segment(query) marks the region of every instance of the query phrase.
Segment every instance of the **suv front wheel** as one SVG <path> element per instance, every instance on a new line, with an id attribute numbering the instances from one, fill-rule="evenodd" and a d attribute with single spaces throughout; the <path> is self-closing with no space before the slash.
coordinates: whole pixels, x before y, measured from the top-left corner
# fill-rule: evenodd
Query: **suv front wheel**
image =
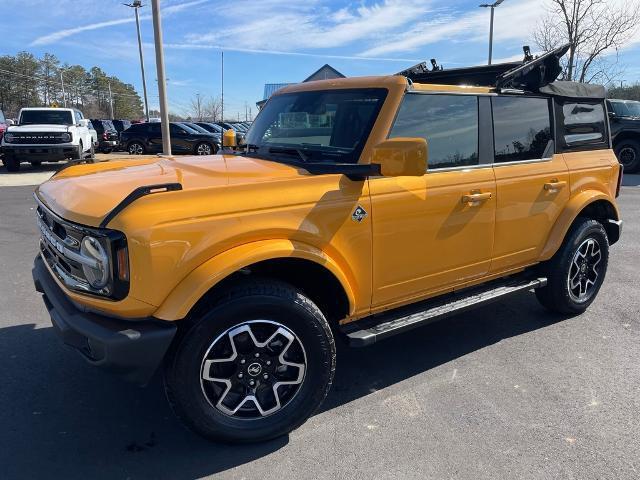
<path id="1" fill-rule="evenodd" d="M 303 423 L 320 405 L 330 388 L 335 368 L 335 343 L 327 321 L 315 304 L 295 288 L 283 282 L 268 280 L 252 281 L 232 288 L 184 334 L 165 364 L 165 387 L 168 399 L 177 416 L 192 430 L 210 439 L 231 442 L 263 441 L 288 433 Z"/>
<path id="2" fill-rule="evenodd" d="M 547 286 L 536 290 L 536 295 L 541 304 L 550 310 L 565 314 L 578 314 L 585 311 L 595 298 L 604 280 L 608 264 L 609 244 L 606 232 L 601 223 L 591 219 L 578 219 L 569 232 L 562 246 L 552 259 L 545 263 L 541 268 L 543 274 L 547 276 L 548 282 Z"/>

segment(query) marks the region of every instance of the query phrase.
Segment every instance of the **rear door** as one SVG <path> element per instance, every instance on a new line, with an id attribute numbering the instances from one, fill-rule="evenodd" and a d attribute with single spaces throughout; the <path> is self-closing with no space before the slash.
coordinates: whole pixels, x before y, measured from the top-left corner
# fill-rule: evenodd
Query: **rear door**
<path id="1" fill-rule="evenodd" d="M 427 139 L 429 155 L 427 172 L 422 177 L 371 177 L 369 181 L 371 194 L 373 229 L 373 308 L 416 299 L 437 292 L 451 290 L 454 285 L 485 275 L 489 270 L 493 240 L 496 199 L 493 171 L 486 153 L 485 126 L 491 124 L 489 98 L 467 95 L 408 93 L 405 97 L 389 137 L 421 137 Z"/>
<path id="2" fill-rule="evenodd" d="M 492 98 L 495 155 L 494 168 L 497 187 L 496 226 L 491 272 L 499 272 L 536 262 L 552 227 L 569 198 L 570 190 L 568 170 L 562 155 L 556 152 L 553 131 L 552 104 L 550 98 L 509 95 L 500 95 Z"/>

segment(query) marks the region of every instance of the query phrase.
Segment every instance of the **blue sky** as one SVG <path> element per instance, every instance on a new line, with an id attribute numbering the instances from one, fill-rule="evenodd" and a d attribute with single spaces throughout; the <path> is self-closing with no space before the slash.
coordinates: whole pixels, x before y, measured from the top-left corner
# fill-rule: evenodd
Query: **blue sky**
<path id="1" fill-rule="evenodd" d="M 348 76 L 371 75 L 394 73 L 420 61 L 435 57 L 444 66 L 452 67 L 485 63 L 487 55 L 489 11 L 478 7 L 479 1 L 453 0 L 227 0 L 162 0 L 166 70 L 171 111 L 188 113 L 190 99 L 197 93 L 206 96 L 219 96 L 221 86 L 220 51 L 225 50 L 225 112 L 244 117 L 246 102 L 255 111 L 255 102 L 261 99 L 264 83 L 294 82 L 302 80 L 326 62 Z M 14 54 L 23 49 L 38 55 L 48 52 L 57 55 L 62 61 L 89 67 L 96 65 L 141 89 L 133 11 L 117 0 L 3 0 L 0 18 L 0 54 Z M 544 0 L 507 0 L 496 10 L 494 61 L 521 59 L 521 45 L 530 44 L 535 52 L 532 33 L 544 13 Z M 157 106 L 157 89 L 154 58 L 150 0 L 146 0 L 147 6 L 141 9 L 143 38 L 151 107 Z M 624 80 L 631 82 L 639 78 L 640 43 L 634 42 L 619 55 L 625 69 Z"/>

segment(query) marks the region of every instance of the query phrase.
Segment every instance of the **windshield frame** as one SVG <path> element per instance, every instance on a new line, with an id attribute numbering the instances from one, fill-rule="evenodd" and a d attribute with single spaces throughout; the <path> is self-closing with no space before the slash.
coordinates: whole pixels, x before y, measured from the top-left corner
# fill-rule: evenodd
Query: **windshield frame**
<path id="1" fill-rule="evenodd" d="M 263 158 L 281 163 L 292 164 L 303 166 L 305 162 L 300 162 L 300 155 L 293 156 L 282 152 L 273 153 L 269 150 L 297 150 L 309 157 L 308 163 L 340 164 L 349 165 L 358 164 L 362 153 L 366 145 L 390 93 L 388 87 L 377 87 L 337 88 L 331 88 L 315 90 L 303 90 L 273 95 L 261 110 L 254 120 L 246 135 L 247 150 L 246 155 L 254 155 L 259 158 Z M 266 113 L 269 105 L 273 100 L 285 97 L 293 97 L 308 94 L 360 93 L 364 92 L 370 94 L 378 99 L 376 106 L 372 112 L 367 125 L 363 129 L 360 141 L 350 152 L 344 152 L 350 147 L 339 147 L 324 145 L 318 145 L 302 143 L 265 143 L 255 144 L 251 142 L 251 136 L 259 135 L 262 141 L 264 134 L 256 134 L 261 116 Z M 338 161 L 331 159 L 323 158 L 323 156 L 337 157 L 341 157 Z"/>

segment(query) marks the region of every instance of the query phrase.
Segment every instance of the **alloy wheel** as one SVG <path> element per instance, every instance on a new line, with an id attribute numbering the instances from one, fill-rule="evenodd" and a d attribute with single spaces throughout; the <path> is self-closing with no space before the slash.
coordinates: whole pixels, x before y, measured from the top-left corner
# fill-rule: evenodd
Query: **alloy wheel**
<path id="1" fill-rule="evenodd" d="M 598 268 L 602 257 L 601 249 L 597 240 L 593 238 L 588 238 L 580 244 L 573 257 L 569 270 L 567 280 L 568 289 L 570 297 L 576 302 L 581 303 L 587 301 L 594 293 L 600 273 Z"/>
<path id="2" fill-rule="evenodd" d="M 622 148 L 619 152 L 619 159 L 622 164 L 626 167 L 633 164 L 636 159 L 636 152 L 634 148 L 626 146 Z"/>
<path id="3" fill-rule="evenodd" d="M 255 419 L 270 415 L 285 407 L 299 392 L 305 377 L 306 369 L 306 354 L 301 341 L 290 329 L 279 323 L 267 320 L 255 320 L 241 323 L 227 330 L 213 341 L 204 355 L 201 366 L 200 381 L 203 394 L 210 405 L 226 415 L 241 419 Z"/>
<path id="4" fill-rule="evenodd" d="M 142 145 L 138 143 L 134 143 L 129 146 L 129 154 L 134 155 L 142 155 L 144 152 Z"/>
<path id="5" fill-rule="evenodd" d="M 204 143 L 200 143 L 197 147 L 196 151 L 197 155 L 210 155 L 212 154 L 212 150 L 210 145 Z"/>

